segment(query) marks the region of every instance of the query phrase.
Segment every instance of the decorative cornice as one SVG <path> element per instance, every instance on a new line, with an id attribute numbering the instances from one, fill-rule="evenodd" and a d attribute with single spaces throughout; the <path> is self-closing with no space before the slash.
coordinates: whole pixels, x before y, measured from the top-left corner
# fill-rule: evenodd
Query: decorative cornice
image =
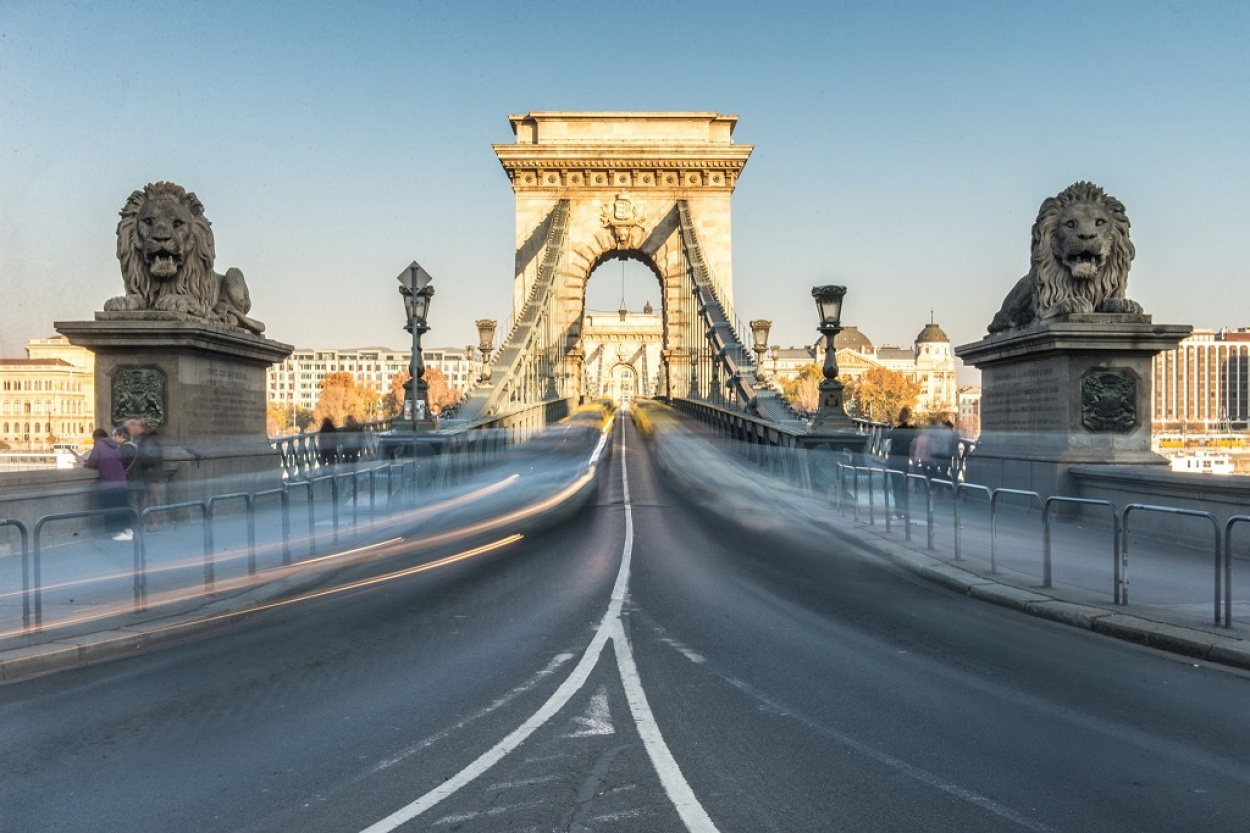
<path id="1" fill-rule="evenodd" d="M 727 169 L 739 171 L 745 166 L 746 158 L 703 158 L 699 159 L 645 158 L 638 157 L 613 159 L 599 158 L 566 158 L 536 156 L 514 159 L 499 159 L 505 170 L 525 169 L 578 170 L 645 170 L 668 169 Z"/>

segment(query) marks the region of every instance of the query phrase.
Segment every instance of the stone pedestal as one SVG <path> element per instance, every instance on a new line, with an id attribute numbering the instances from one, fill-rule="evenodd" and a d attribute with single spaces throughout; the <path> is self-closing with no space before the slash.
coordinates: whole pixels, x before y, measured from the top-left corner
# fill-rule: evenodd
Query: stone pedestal
<path id="1" fill-rule="evenodd" d="M 292 353 L 292 346 L 244 332 L 190 320 L 170 312 L 97 312 L 95 321 L 57 322 L 54 327 L 74 344 L 93 350 L 96 361 L 96 424 L 107 429 L 132 416 L 146 416 L 157 432 L 169 480 L 168 501 L 203 500 L 214 494 L 252 491 L 275 487 L 282 481 L 278 455 L 269 445 L 266 427 L 266 369 Z"/>
<path id="2" fill-rule="evenodd" d="M 981 437 L 967 464 L 967 481 L 992 487 L 1027 489 L 1044 495 L 1076 493 L 1067 471 L 1074 464 L 1167 464 L 1163 458 L 1151 451 L 1152 357 L 1174 347 L 1193 330 L 1188 325 L 1154 325 L 1150 316 L 1094 313 L 1062 316 L 988 336 L 954 350 L 963 361 L 982 370 Z"/>

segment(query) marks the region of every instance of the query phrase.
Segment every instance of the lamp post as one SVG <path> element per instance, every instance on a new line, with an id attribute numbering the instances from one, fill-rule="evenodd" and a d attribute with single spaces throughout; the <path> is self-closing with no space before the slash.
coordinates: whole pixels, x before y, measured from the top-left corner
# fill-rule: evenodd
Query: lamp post
<path id="1" fill-rule="evenodd" d="M 399 291 L 403 299 L 408 322 L 404 329 L 412 334 L 412 358 L 410 366 L 411 378 L 404 384 L 405 394 L 402 426 L 415 434 L 432 429 L 436 422 L 429 416 L 428 385 L 424 380 L 425 366 L 421 351 L 420 336 L 429 330 L 428 321 L 429 308 L 434 291 L 431 276 L 414 260 L 397 278 L 400 284 Z"/>
<path id="2" fill-rule="evenodd" d="M 479 344 L 478 348 L 482 356 L 483 367 L 480 380 L 484 383 L 491 381 L 492 369 L 489 362 L 493 346 L 494 337 L 498 321 L 486 319 L 480 319 L 475 322 L 479 337 Z"/>
<path id="3" fill-rule="evenodd" d="M 780 349 L 779 345 L 772 345 L 770 349 L 771 365 L 771 376 L 774 381 L 777 377 L 778 369 L 778 362 Z"/>
<path id="4" fill-rule="evenodd" d="M 825 339 L 825 354 L 823 368 L 824 379 L 819 385 L 819 407 L 811 426 L 812 432 L 827 432 L 832 430 L 853 428 L 853 423 L 845 412 L 843 397 L 844 386 L 838 379 L 835 342 L 836 335 L 842 331 L 840 320 L 842 304 L 846 290 L 844 286 L 827 285 L 812 288 L 820 320 L 818 329 Z"/>
<path id="5" fill-rule="evenodd" d="M 768 338 L 772 323 L 768 320 L 751 320 L 749 324 L 752 334 L 754 345 L 754 351 L 756 355 L 756 382 L 761 385 L 765 383 L 764 357 L 768 350 Z"/>

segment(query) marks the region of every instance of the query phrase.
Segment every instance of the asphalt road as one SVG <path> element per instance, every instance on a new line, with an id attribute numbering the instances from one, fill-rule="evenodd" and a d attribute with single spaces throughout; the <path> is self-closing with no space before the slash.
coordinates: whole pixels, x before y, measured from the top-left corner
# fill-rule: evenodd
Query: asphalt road
<path id="1" fill-rule="evenodd" d="M 1158 653 L 944 592 L 798 528 L 789 536 L 753 517 L 729 526 L 666 488 L 628 419 L 621 420 L 595 501 L 557 528 L 427 570 L 263 612 L 227 629 L 137 657 L 0 686 L 0 830 L 7 831 L 745 831 L 1245 830 L 1250 827 L 1250 683 L 1246 675 Z M 401 557 L 367 567 L 373 577 L 413 566 Z"/>

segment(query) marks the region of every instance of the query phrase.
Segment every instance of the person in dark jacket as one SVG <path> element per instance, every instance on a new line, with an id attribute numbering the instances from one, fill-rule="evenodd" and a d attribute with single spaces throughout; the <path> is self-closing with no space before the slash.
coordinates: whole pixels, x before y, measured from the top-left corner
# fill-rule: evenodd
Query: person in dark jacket
<path id="1" fill-rule="evenodd" d="M 110 436 L 104 429 L 97 429 L 94 433 L 94 443 L 91 452 L 83 462 L 83 467 L 97 470 L 99 474 L 98 502 L 101 509 L 125 509 L 128 505 L 127 475 L 123 463 L 119 438 Z M 105 516 L 105 527 L 115 541 L 133 540 L 133 531 L 127 523 L 127 518 L 123 512 L 111 512 Z"/>
<path id="2" fill-rule="evenodd" d="M 900 411 L 895 426 L 886 434 L 889 442 L 888 468 L 897 472 L 886 475 L 890 478 L 894 499 L 894 513 L 896 517 L 904 518 L 908 507 L 908 485 L 906 475 L 910 470 L 912 444 L 921 432 L 911 421 L 911 408 L 903 407 Z"/>
<path id="3" fill-rule="evenodd" d="M 317 455 L 321 466 L 326 467 L 333 465 L 337 461 L 339 454 L 339 447 L 335 424 L 329 417 L 325 417 L 321 422 L 316 440 Z"/>
<path id="4" fill-rule="evenodd" d="M 155 431 L 145 416 L 126 419 L 123 425 L 137 452 L 137 458 L 129 470 L 130 478 L 138 497 L 137 511 L 141 512 L 148 507 L 163 505 L 165 501 L 165 479 L 163 465 L 163 452 Z M 164 524 L 155 514 L 150 521 L 148 531 L 159 531 Z"/>

